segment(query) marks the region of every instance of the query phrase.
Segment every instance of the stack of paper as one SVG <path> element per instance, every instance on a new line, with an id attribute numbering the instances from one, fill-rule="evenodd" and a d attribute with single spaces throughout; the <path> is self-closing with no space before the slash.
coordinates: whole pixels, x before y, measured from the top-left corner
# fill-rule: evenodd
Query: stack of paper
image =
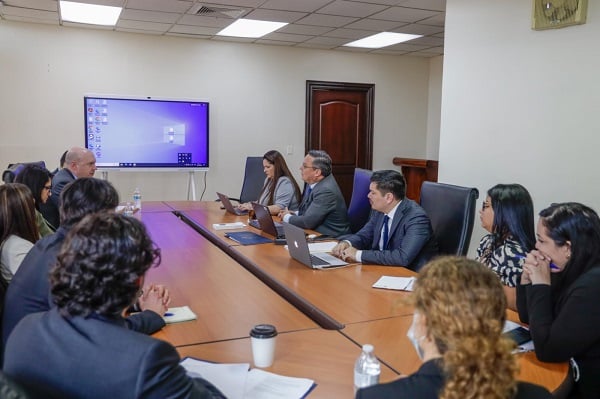
<path id="1" fill-rule="evenodd" d="M 212 225 L 213 229 L 218 230 L 240 229 L 246 227 L 245 223 L 239 222 L 233 222 L 231 223 L 216 223 Z"/>
<path id="2" fill-rule="evenodd" d="M 174 323 L 186 321 L 193 320 L 197 318 L 196 314 L 187 306 L 177 307 L 169 308 L 163 317 L 165 323 Z"/>
<path id="3" fill-rule="evenodd" d="M 379 288 L 396 290 L 411 291 L 413 290 L 413 285 L 416 279 L 415 277 L 400 277 L 386 276 L 382 276 L 379 280 L 372 285 L 373 288 Z"/>
<path id="4" fill-rule="evenodd" d="M 301 399 L 315 386 L 314 381 L 309 379 L 283 376 L 257 369 L 249 370 L 249 363 L 231 364 L 219 364 L 194 359 L 187 357 L 180 363 L 191 377 L 201 377 L 213 384 L 229 399 Z"/>

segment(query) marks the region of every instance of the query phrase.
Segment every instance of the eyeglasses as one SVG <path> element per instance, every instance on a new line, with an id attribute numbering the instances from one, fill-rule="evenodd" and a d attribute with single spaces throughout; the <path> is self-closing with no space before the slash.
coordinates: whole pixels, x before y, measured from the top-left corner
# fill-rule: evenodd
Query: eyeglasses
<path id="1" fill-rule="evenodd" d="M 302 164 L 301 168 L 303 169 L 312 168 L 314 171 L 314 169 L 318 169 L 317 167 L 305 165 L 306 164 Z"/>
<path id="2" fill-rule="evenodd" d="M 491 207 L 491 204 L 487 202 L 483 202 L 482 205 L 481 210 L 484 211 L 486 209 Z"/>
<path id="3" fill-rule="evenodd" d="M 52 187 L 50 186 L 44 186 L 43 188 L 46 190 L 50 191 Z"/>

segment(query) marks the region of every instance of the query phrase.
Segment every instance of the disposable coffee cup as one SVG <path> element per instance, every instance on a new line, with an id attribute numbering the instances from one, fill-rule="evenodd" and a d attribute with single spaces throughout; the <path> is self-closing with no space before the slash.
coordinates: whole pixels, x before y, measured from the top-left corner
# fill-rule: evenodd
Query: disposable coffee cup
<path id="1" fill-rule="evenodd" d="M 269 367 L 273 364 L 275 349 L 275 345 L 277 333 L 275 326 L 268 324 L 260 324 L 255 326 L 254 326 L 250 333 L 252 348 L 253 360 L 255 367 Z"/>

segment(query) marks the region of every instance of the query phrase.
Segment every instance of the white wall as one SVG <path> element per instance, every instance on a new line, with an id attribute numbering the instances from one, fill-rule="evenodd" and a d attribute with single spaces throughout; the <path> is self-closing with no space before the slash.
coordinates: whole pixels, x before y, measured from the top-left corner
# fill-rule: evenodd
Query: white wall
<path id="1" fill-rule="evenodd" d="M 600 80 L 598 76 L 600 69 L 600 2 L 589 1 L 587 24 L 546 31 L 531 30 L 531 2 L 520 0 L 489 1 L 447 0 L 440 146 L 440 181 L 476 187 L 480 190 L 480 202 L 489 188 L 498 183 L 518 182 L 528 188 L 534 200 L 536 214 L 552 202 L 579 201 L 600 210 L 599 182 L 600 158 L 597 153 L 600 146 Z M 478 240 L 484 233 L 477 220 L 469 253 L 474 254 Z"/>
<path id="2" fill-rule="evenodd" d="M 213 199 L 215 190 L 233 194 L 239 193 L 246 155 L 260 155 L 273 148 L 283 152 L 288 144 L 293 145 L 295 153 L 287 157 L 290 167 L 296 171 L 304 154 L 305 114 L 305 80 L 345 81 L 375 84 L 374 156 L 373 168 L 393 168 L 391 161 L 394 156 L 425 158 L 428 145 L 427 139 L 431 118 L 428 114 L 429 59 L 422 58 L 359 54 L 350 52 L 317 50 L 145 35 L 0 21 L 0 164 L 45 159 L 50 169 L 56 168 L 60 154 L 71 145 L 83 145 L 83 93 L 98 93 L 163 97 L 203 98 L 211 101 L 211 163 L 205 199 Z M 141 186 L 145 200 L 185 199 L 187 175 L 179 173 L 110 173 L 109 178 L 123 195 L 129 196 L 135 186 Z M 196 176 L 198 195 L 203 187 L 202 176 Z"/>
<path id="3" fill-rule="evenodd" d="M 428 93 L 428 104 L 427 131 L 426 158 L 432 160 L 439 160 L 439 154 L 440 126 L 441 104 L 442 88 L 443 64 L 443 56 L 430 58 L 430 73 Z"/>

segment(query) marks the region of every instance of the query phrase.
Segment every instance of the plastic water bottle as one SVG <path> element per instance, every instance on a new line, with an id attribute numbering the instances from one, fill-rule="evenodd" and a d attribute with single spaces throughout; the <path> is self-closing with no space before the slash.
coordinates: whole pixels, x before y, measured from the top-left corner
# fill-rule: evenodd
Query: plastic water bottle
<path id="1" fill-rule="evenodd" d="M 365 344 L 362 348 L 362 352 L 355 364 L 354 373 L 354 386 L 355 392 L 360 388 L 371 386 L 379 383 L 380 369 L 380 363 L 373 353 L 373 345 Z"/>
<path id="2" fill-rule="evenodd" d="M 142 197 L 140 189 L 136 187 L 133 193 L 133 204 L 135 209 L 141 210 L 142 208 Z"/>

